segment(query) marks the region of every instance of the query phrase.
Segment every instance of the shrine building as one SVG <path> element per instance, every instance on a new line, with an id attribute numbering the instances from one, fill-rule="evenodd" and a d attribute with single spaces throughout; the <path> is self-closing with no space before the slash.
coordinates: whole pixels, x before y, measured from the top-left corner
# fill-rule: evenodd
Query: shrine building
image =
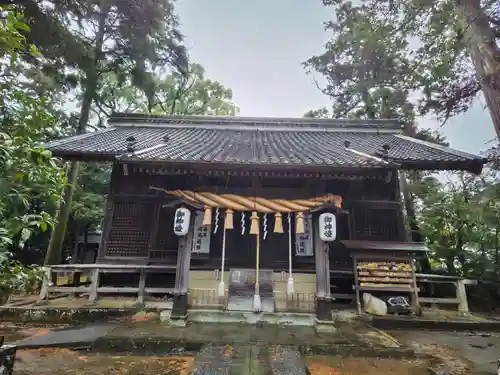
<path id="1" fill-rule="evenodd" d="M 197 307 L 258 312 L 296 311 L 314 314 L 321 320 L 330 320 L 330 306 L 340 300 L 353 300 L 360 310 L 362 293 L 366 291 L 406 295 L 414 307 L 418 307 L 418 290 L 415 279 L 416 263 L 428 251 L 424 244 L 410 242 L 405 225 L 405 216 L 400 187 L 400 172 L 407 170 L 460 170 L 479 173 L 485 162 L 483 158 L 436 144 L 403 135 L 401 123 L 394 120 L 367 120 L 262 118 L 191 116 L 158 117 L 138 114 L 115 114 L 108 121 L 108 128 L 51 142 L 45 146 L 57 157 L 67 160 L 110 162 L 113 166 L 96 266 L 137 267 L 151 274 L 138 288 L 143 297 L 169 295 L 173 301 L 172 317 L 182 317 Z M 132 273 L 114 277 L 96 272 L 94 297 L 107 291 L 100 283 L 115 282 L 125 290 L 137 286 L 137 276 Z"/>

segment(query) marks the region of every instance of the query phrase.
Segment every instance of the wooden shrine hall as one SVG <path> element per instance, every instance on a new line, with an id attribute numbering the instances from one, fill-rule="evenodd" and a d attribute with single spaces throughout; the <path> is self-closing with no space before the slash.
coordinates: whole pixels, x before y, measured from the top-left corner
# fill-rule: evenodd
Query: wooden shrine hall
<path id="1" fill-rule="evenodd" d="M 418 290 L 415 279 L 415 260 L 427 250 L 423 243 L 409 243 L 405 229 L 399 174 L 400 170 L 464 170 L 479 174 L 486 160 L 476 156 L 403 135 L 401 124 L 393 120 L 365 120 L 260 118 L 189 116 L 159 117 L 136 114 L 115 114 L 108 121 L 108 128 L 51 142 L 45 146 L 56 156 L 68 160 L 112 162 L 113 167 L 99 251 L 95 265 L 79 265 L 80 269 L 93 269 L 89 291 L 91 300 L 114 289 L 102 284 L 114 282 L 125 292 L 138 292 L 141 303 L 150 295 L 171 295 L 173 299 L 172 317 L 185 317 L 189 309 L 200 305 L 227 310 L 260 311 L 309 311 L 322 320 L 331 320 L 330 308 L 332 301 L 341 298 L 350 292 L 361 310 L 361 294 L 367 292 L 409 297 L 414 308 L 418 307 Z M 333 282 L 333 275 L 349 275 Z"/>

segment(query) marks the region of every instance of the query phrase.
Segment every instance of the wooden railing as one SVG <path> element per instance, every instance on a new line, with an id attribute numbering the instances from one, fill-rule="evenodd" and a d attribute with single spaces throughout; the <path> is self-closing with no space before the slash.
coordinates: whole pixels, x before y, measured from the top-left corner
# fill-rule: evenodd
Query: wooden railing
<path id="1" fill-rule="evenodd" d="M 137 304 L 144 304 L 144 299 L 146 294 L 165 294 L 174 292 L 174 288 L 156 288 L 146 287 L 146 278 L 148 273 L 159 272 L 171 270 L 176 268 L 175 266 L 161 265 L 132 265 L 102 264 L 68 264 L 64 265 L 54 265 L 48 267 L 44 277 L 40 294 L 39 305 L 48 301 L 50 292 L 58 292 L 75 294 L 80 293 L 88 293 L 89 297 L 89 305 L 96 302 L 99 294 L 137 294 Z M 137 287 L 119 287 L 99 286 L 100 274 L 115 273 L 121 274 L 126 273 L 139 273 L 139 281 Z M 76 285 L 68 285 L 60 286 L 52 284 L 53 274 L 64 273 L 68 273 L 69 270 L 73 274 L 78 273 L 87 274 L 90 281 L 89 285 L 82 286 Z"/>

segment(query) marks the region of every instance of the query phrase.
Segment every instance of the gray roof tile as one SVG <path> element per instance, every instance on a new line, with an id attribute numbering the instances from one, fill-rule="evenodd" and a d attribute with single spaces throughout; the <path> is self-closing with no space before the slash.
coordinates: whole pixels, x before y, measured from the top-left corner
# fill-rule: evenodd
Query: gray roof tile
<path id="1" fill-rule="evenodd" d="M 163 118 L 130 115 L 111 119 L 112 127 L 105 130 L 55 141 L 45 145 L 57 156 L 67 157 L 78 156 L 90 156 L 106 158 L 118 157 L 122 160 L 211 163 L 284 166 L 384 167 L 389 163 L 382 159 L 383 146 L 389 146 L 387 156 L 391 164 L 420 163 L 435 164 L 432 169 L 444 169 L 462 163 L 484 163 L 479 157 L 427 142 L 403 136 L 393 121 L 386 123 L 379 121 L 369 122 L 333 120 L 297 119 L 268 119 L 201 117 L 181 117 Z M 132 153 L 127 147 L 132 136 L 136 140 Z"/>

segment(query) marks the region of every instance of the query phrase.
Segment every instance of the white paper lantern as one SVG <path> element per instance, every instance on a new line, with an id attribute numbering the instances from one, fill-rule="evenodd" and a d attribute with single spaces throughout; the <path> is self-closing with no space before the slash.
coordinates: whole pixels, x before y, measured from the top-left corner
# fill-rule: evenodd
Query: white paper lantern
<path id="1" fill-rule="evenodd" d="M 322 213 L 319 217 L 319 235 L 321 240 L 325 242 L 333 242 L 336 238 L 336 218 L 334 214 L 330 213 Z"/>
<path id="2" fill-rule="evenodd" d="M 188 233 L 190 221 L 191 213 L 187 208 L 181 207 L 176 210 L 174 218 L 174 233 L 178 236 L 184 236 Z"/>

